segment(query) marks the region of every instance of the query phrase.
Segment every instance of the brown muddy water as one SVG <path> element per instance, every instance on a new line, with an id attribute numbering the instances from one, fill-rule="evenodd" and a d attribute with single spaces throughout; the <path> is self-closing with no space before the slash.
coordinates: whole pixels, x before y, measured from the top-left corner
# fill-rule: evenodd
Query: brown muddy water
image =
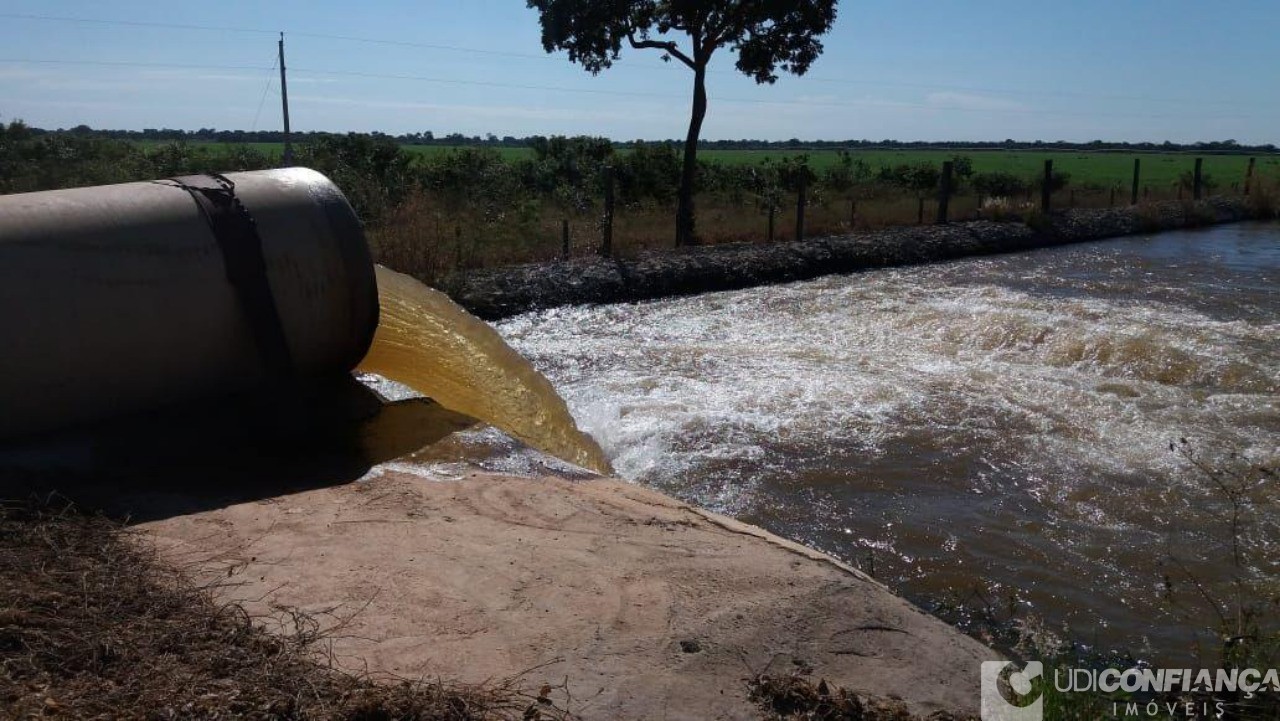
<path id="1" fill-rule="evenodd" d="M 519 316 L 497 325 L 502 335 L 553 382 L 581 426 L 599 441 L 621 475 L 829 552 L 862 567 L 923 606 L 941 611 L 955 605 L 1034 623 L 1094 648 L 1171 661 L 1192 652 L 1197 641 L 1213 644 L 1210 613 L 1189 590 L 1186 571 L 1214 590 L 1231 579 L 1227 503 L 1207 479 L 1168 449 L 1183 436 L 1207 456 L 1239 453 L 1246 461 L 1276 464 L 1280 450 L 1280 226 L 1257 224 L 1164 234 L 640 304 L 565 308 Z M 1248 515 L 1249 574 L 1275 578 L 1280 566 L 1280 509 L 1271 504 Z"/>
<path id="2" fill-rule="evenodd" d="M 395 381 L 437 401 L 441 405 L 497 427 L 534 448 L 603 474 L 612 473 L 611 465 L 596 442 L 578 429 L 571 414 L 548 380 L 502 340 L 496 331 L 458 306 L 444 294 L 408 276 L 376 266 L 380 316 L 373 342 L 358 370 Z"/>

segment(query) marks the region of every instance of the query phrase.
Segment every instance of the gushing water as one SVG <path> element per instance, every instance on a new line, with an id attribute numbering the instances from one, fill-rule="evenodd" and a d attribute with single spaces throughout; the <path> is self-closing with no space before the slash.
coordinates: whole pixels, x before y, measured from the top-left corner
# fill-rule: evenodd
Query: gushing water
<path id="1" fill-rule="evenodd" d="M 377 266 L 377 278 L 381 315 L 373 343 L 359 370 L 377 374 L 411 387 L 450 409 L 491 424 L 535 448 L 588 469 L 607 474 L 613 470 L 596 441 L 578 429 L 565 404 L 550 383 L 491 328 L 440 293 L 407 276 Z"/>
<path id="2" fill-rule="evenodd" d="M 555 382 L 584 427 L 602 442 L 622 475 L 760 525 L 863 566 L 923 603 L 1012 604 L 1077 638 L 1109 642 L 1135 652 L 1181 653 L 1197 629 L 1162 598 L 1164 574 L 1187 586 L 1184 567 L 1205 583 L 1222 585 L 1232 572 L 1222 563 L 1228 511 L 1211 484 L 1167 447 L 1185 435 L 1204 451 L 1238 452 L 1244 460 L 1275 466 L 1280 453 L 1280 228 L 1242 226 L 1107 242 L 639 304 L 556 309 L 512 318 L 497 328 Z M 1272 505 L 1251 518 L 1258 550 L 1250 574 L 1280 574 L 1280 512 Z"/>

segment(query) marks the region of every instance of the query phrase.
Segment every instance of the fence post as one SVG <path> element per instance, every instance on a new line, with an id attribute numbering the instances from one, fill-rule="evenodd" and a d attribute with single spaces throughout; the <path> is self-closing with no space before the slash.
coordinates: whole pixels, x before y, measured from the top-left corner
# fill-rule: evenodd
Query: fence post
<path id="1" fill-rule="evenodd" d="M 1069 192 L 1069 208 L 1075 208 L 1075 190 L 1073 187 Z"/>
<path id="2" fill-rule="evenodd" d="M 1251 157 L 1248 162 L 1244 182 L 1243 194 L 1247 197 L 1250 193 L 1256 158 Z"/>
<path id="3" fill-rule="evenodd" d="M 460 225 L 455 225 L 455 269 L 463 269 L 462 229 Z"/>
<path id="4" fill-rule="evenodd" d="M 1116 191 L 1116 187 L 1112 185 L 1110 192 L 1109 207 L 1114 207 L 1115 205 Z"/>
<path id="5" fill-rule="evenodd" d="M 773 242 L 775 238 L 775 215 L 776 209 L 775 205 L 771 203 L 768 209 L 768 241 Z"/>
<path id="6" fill-rule="evenodd" d="M 948 214 L 949 200 L 952 190 L 953 161 L 943 161 L 940 178 L 938 196 L 937 219 L 937 223 L 944 224 L 948 221 Z"/>
<path id="7" fill-rule="evenodd" d="M 569 222 L 567 218 L 562 219 L 562 258 L 567 260 L 570 256 L 570 235 Z"/>
<path id="8" fill-rule="evenodd" d="M 857 210 L 857 206 L 856 199 L 850 199 L 850 229 L 854 228 L 856 224 Z"/>
<path id="9" fill-rule="evenodd" d="M 603 170 L 604 174 L 604 215 L 602 225 L 602 233 L 600 255 L 610 258 L 612 251 L 614 208 L 614 170 L 612 166 L 605 166 Z"/>
<path id="10" fill-rule="evenodd" d="M 1202 190 L 1202 164 L 1203 158 L 1196 158 L 1194 163 L 1193 182 L 1193 199 L 1197 201 L 1201 200 Z"/>
<path id="11" fill-rule="evenodd" d="M 799 241 L 803 240 L 805 231 L 805 212 L 807 201 L 807 176 L 806 169 L 802 169 L 799 178 L 799 184 L 797 202 L 795 240 Z"/>
<path id="12" fill-rule="evenodd" d="M 1139 198 L 1140 176 L 1140 171 L 1141 163 L 1140 158 L 1135 158 L 1133 168 L 1132 190 L 1131 205 L 1137 205 Z"/>
<path id="13" fill-rule="evenodd" d="M 1041 192 L 1041 209 L 1043 213 L 1050 213 L 1051 205 L 1053 166 L 1053 159 L 1045 160 L 1044 167 L 1044 174 Z"/>
<path id="14" fill-rule="evenodd" d="M 917 220 L 917 224 L 923 224 L 924 214 L 924 205 L 925 201 L 923 196 L 918 196 Z"/>

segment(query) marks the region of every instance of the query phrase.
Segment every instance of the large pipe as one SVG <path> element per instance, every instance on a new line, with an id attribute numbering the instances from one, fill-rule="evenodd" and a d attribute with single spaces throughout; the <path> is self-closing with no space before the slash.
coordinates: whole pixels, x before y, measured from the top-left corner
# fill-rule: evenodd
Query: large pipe
<path id="1" fill-rule="evenodd" d="M 303 167 L 0 196 L 0 437 L 34 433 L 182 401 L 249 390 L 269 380 L 290 381 L 350 371 L 366 354 L 379 318 L 373 266 L 359 221 L 339 189 L 321 174 Z"/>

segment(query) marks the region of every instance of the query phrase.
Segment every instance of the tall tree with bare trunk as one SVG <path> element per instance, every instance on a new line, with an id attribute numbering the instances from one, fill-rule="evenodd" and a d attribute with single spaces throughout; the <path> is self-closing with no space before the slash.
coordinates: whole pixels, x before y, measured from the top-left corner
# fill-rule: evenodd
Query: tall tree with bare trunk
<path id="1" fill-rule="evenodd" d="M 545 51 L 567 50 L 569 59 L 595 75 L 618 59 L 624 43 L 631 48 L 660 50 L 665 60 L 676 59 L 694 73 L 693 101 L 686 139 L 676 221 L 676 245 L 696 244 L 694 198 L 697 164 L 697 146 L 707 109 L 706 75 L 714 52 L 725 47 L 737 54 L 736 68 L 761 84 L 776 82 L 780 71 L 802 76 L 824 50 L 819 38 L 830 30 L 836 16 L 836 0 L 527 0 L 528 7 L 539 10 Z"/>

